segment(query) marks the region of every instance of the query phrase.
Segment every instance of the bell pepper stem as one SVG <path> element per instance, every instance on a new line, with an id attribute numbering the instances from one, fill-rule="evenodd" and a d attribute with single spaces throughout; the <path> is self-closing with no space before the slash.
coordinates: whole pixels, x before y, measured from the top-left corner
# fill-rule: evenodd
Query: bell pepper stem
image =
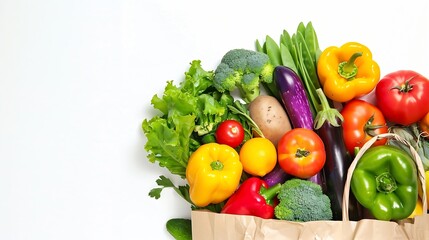
<path id="1" fill-rule="evenodd" d="M 219 170 L 219 171 L 223 169 L 224 166 L 222 162 L 218 160 L 214 160 L 216 161 L 211 162 L 210 167 L 211 165 L 212 170 Z"/>
<path id="2" fill-rule="evenodd" d="M 355 65 L 355 61 L 358 57 L 362 56 L 362 52 L 357 52 L 353 54 L 348 61 L 341 62 L 338 66 L 338 72 L 340 76 L 348 80 L 352 79 L 356 76 L 358 71 L 358 67 Z"/>
<path id="3" fill-rule="evenodd" d="M 397 189 L 397 185 L 395 180 L 391 175 L 389 172 L 385 172 L 383 173 L 382 173 L 376 177 L 377 189 L 380 192 L 386 193 L 390 193 L 396 190 Z"/>
<path id="4" fill-rule="evenodd" d="M 274 198 L 276 197 L 281 188 L 281 183 L 279 183 L 267 188 L 266 188 L 262 186 L 261 187 L 259 191 L 260 195 L 263 196 L 266 201 L 267 204 L 272 205 L 273 203 Z"/>

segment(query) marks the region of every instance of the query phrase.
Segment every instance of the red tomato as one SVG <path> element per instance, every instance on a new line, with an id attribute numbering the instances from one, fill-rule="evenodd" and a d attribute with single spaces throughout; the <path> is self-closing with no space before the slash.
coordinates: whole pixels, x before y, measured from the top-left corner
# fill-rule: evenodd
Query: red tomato
<path id="1" fill-rule="evenodd" d="M 240 122 L 230 119 L 232 120 L 226 120 L 219 124 L 219 125 L 215 133 L 216 142 L 220 144 L 225 144 L 230 146 L 234 148 L 238 147 L 242 142 L 243 141 L 245 136 L 244 129 Z"/>
<path id="2" fill-rule="evenodd" d="M 409 125 L 417 122 L 424 117 L 427 112 L 429 112 L 429 80 L 420 74 L 410 70 L 400 70 L 395 72 L 390 73 L 380 80 L 376 87 L 376 99 L 378 108 L 380 109 L 387 121 L 403 125 Z"/>
<path id="3" fill-rule="evenodd" d="M 301 178 L 308 178 L 313 176 L 319 172 L 324 166 L 326 159 L 326 154 L 324 144 L 320 137 L 312 130 L 304 128 L 294 128 L 283 135 L 278 144 L 278 160 L 279 164 L 284 171 L 289 174 Z"/>
<path id="4" fill-rule="evenodd" d="M 346 103 L 344 107 L 341 111 L 341 113 L 344 119 L 342 124 L 344 141 L 347 149 L 352 156 L 354 156 L 355 147 L 361 148 L 364 144 L 374 136 L 383 133 L 387 133 L 388 129 L 385 118 L 380 110 L 374 105 L 365 101 L 357 99 L 355 99 Z M 382 139 L 375 142 L 372 146 L 383 145 L 386 143 L 387 139 Z"/>

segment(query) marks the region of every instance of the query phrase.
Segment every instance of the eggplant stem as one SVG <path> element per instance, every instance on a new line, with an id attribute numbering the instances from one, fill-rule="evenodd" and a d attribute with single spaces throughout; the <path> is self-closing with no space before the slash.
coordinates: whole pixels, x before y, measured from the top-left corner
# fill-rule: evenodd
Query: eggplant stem
<path id="1" fill-rule="evenodd" d="M 344 119 L 340 112 L 335 108 L 331 108 L 325 95 L 322 89 L 318 88 L 316 91 L 322 106 L 321 110 L 317 112 L 317 114 L 314 120 L 314 127 L 316 130 L 322 127 L 322 126 L 326 121 L 331 125 L 335 127 L 339 127 L 343 121 Z"/>

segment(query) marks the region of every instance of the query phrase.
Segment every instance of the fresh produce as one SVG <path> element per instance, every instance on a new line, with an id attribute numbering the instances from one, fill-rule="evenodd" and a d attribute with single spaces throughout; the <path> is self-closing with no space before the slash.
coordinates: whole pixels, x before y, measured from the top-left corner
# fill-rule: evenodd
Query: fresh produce
<path id="1" fill-rule="evenodd" d="M 326 97 L 321 89 L 317 71 L 317 64 L 321 51 L 319 47 L 318 38 L 311 22 L 306 25 L 300 23 L 295 33 L 291 35 L 285 30 L 281 33 L 279 46 L 271 37 L 267 36 L 265 42 L 262 47 L 257 40 L 257 49 L 268 54 L 272 63 L 278 63 L 287 67 L 295 71 L 302 81 L 309 100 L 310 107 L 314 120 L 314 128 L 325 144 L 326 156 L 326 162 L 322 173 L 315 175 L 316 181 L 321 182 L 324 190 L 331 200 L 331 206 L 335 220 L 342 220 L 342 208 L 343 188 L 346 178 L 347 170 L 351 163 L 352 159 L 345 146 L 342 134 L 342 116 L 334 106 L 334 102 Z M 358 209 L 357 203 L 353 196 L 350 196 L 349 203 L 349 213 L 350 219 L 359 219 L 360 215 Z M 286 180 L 289 176 L 280 177 L 278 167 L 266 176 L 267 182 L 273 178 L 282 181 Z"/>
<path id="2" fill-rule="evenodd" d="M 270 219 L 274 217 L 274 208 L 276 204 L 276 198 L 279 191 L 281 187 L 280 183 L 270 187 L 261 179 L 257 177 L 250 177 L 244 181 L 237 190 L 228 200 L 222 210 L 221 213 L 235 214 L 256 216 L 261 218 Z"/>
<path id="3" fill-rule="evenodd" d="M 289 68 L 298 75 L 302 82 L 309 100 L 311 112 L 315 115 L 320 104 L 315 90 L 321 86 L 317 75 L 317 61 L 321 51 L 320 50 L 317 35 L 310 21 L 306 26 L 301 21 L 295 33 L 291 36 L 285 29 L 280 37 L 280 41 L 278 45 L 270 36 L 266 36 L 266 40 L 262 45 L 256 40 L 256 47 L 257 51 L 266 53 L 269 57 L 274 66 L 285 66 Z"/>
<path id="4" fill-rule="evenodd" d="M 399 71 L 392 72 L 383 77 L 377 84 L 375 93 L 377 101 L 377 107 L 381 110 L 387 121 L 403 125 L 409 125 L 417 122 L 425 116 L 429 111 L 429 79 L 414 71 L 410 70 L 397 70 Z"/>
<path id="5" fill-rule="evenodd" d="M 174 218 L 167 221 L 166 226 L 167 231 L 177 240 L 191 240 L 192 238 L 192 228 L 191 219 L 179 218 Z"/>
<path id="6" fill-rule="evenodd" d="M 292 127 L 290 123 L 289 118 L 285 110 L 279 101 L 275 97 L 268 95 L 259 95 L 248 105 L 250 116 L 259 127 L 262 132 L 264 137 L 268 139 L 276 146 L 279 140 L 285 133 L 289 131 Z"/>
<path id="7" fill-rule="evenodd" d="M 415 209 L 413 211 L 407 218 L 414 218 L 415 216 L 423 214 L 423 210 L 422 201 L 420 198 L 418 198 Z"/>
<path id="8" fill-rule="evenodd" d="M 324 144 L 318 135 L 312 130 L 304 128 L 294 128 L 284 135 L 279 142 L 278 147 L 278 161 L 282 169 L 287 173 L 293 176 L 304 179 L 312 177 L 322 169 L 326 160 L 326 156 Z"/>
<path id="9" fill-rule="evenodd" d="M 309 101 L 300 78 L 293 70 L 287 67 L 283 66 L 278 66 L 274 68 L 273 78 L 279 88 L 281 95 L 283 104 L 290 119 L 293 128 L 302 128 L 313 129 L 313 116 L 310 107 Z"/>
<path id="10" fill-rule="evenodd" d="M 224 144 L 228 145 L 233 148 L 235 148 L 239 146 L 243 141 L 245 136 L 244 129 L 239 121 L 234 120 L 232 119 L 228 119 L 219 124 L 219 126 L 218 126 L 215 134 L 216 142 L 220 144 Z"/>
<path id="11" fill-rule="evenodd" d="M 238 48 L 227 51 L 214 71 L 203 69 L 199 60 L 192 61 L 182 81 L 177 85 L 168 80 L 162 96 L 154 95 L 151 102 L 158 115 L 143 121 L 142 127 L 147 139 L 145 146 L 149 160 L 186 181 L 183 185 L 176 186 L 170 178 L 162 175 L 155 181 L 158 186 L 149 192 L 149 196 L 158 199 L 165 188 L 170 188 L 190 204 L 191 209 L 298 221 L 329 220 L 342 220 L 343 192 L 347 171 L 357 150 L 373 136 L 389 131 L 402 136 L 415 148 L 421 159 L 425 170 L 429 172 L 429 137 L 427 137 L 429 122 L 423 115 L 429 115 L 429 109 L 419 118 L 415 117 L 409 125 L 388 119 L 378 107 L 380 102 L 378 98 L 398 96 L 409 99 L 417 85 L 411 85 L 413 80 L 422 76 L 413 75 L 398 87 L 386 88 L 380 96 L 375 96 L 373 104 L 358 99 L 382 86 L 372 84 L 378 82 L 380 70 L 367 47 L 354 41 L 344 44 L 341 48 L 330 47 L 321 52 L 315 30 L 310 22 L 305 26 L 302 22 L 291 36 L 285 29 L 281 35 L 278 43 L 268 35 L 262 45 L 256 40 L 256 51 Z M 360 220 L 362 206 L 379 220 L 397 220 L 418 215 L 419 202 L 412 203 L 416 196 L 429 187 L 415 185 L 406 164 L 400 165 L 394 161 L 380 160 L 380 164 L 360 164 L 357 172 L 366 170 L 364 187 L 355 183 L 348 201 L 350 220 Z M 393 139 L 380 139 L 365 155 L 380 147 L 387 148 L 367 159 L 387 158 L 393 155 L 402 161 L 402 155 L 390 150 L 394 148 L 409 157 L 407 148 Z M 167 222 L 167 229 L 175 239 L 190 239 L 190 219 L 172 219 Z M 397 186 L 396 190 L 386 193 L 369 193 L 363 189 L 377 190 L 375 176 L 371 182 L 368 176 L 379 170 L 383 187 L 394 180 Z M 399 109 L 406 111 L 396 115 L 393 103 L 386 101 L 391 115 L 399 118 L 410 115 L 413 109 L 403 105 Z M 298 145 L 304 137 L 318 143 L 314 145 Z M 357 206 L 363 195 L 366 202 L 373 197 L 372 205 Z M 403 77 L 403 71 L 397 71 L 394 79 Z M 322 156 L 309 161 L 319 150 Z M 386 91 L 398 91 L 392 95 Z"/>
<path id="12" fill-rule="evenodd" d="M 277 155 L 276 148 L 272 142 L 266 138 L 256 137 L 250 139 L 244 143 L 240 150 L 239 155 L 244 171 L 254 176 L 264 176 L 268 173 L 273 170 L 276 165 L 277 161 Z"/>
<path id="13" fill-rule="evenodd" d="M 343 129 L 344 141 L 347 149 L 352 156 L 354 156 L 356 148 L 360 148 L 370 139 L 378 134 L 389 132 L 386 121 L 381 111 L 374 105 L 361 99 L 353 99 L 345 104 L 341 112 L 344 118 L 343 125 Z M 375 146 L 386 144 L 387 139 L 379 139 L 372 145 Z"/>
<path id="14" fill-rule="evenodd" d="M 318 114 L 315 119 L 316 127 L 316 132 L 324 143 L 326 155 L 326 161 L 323 167 L 323 171 L 326 183 L 326 193 L 331 201 L 331 207 L 333 214 L 333 220 L 342 220 L 342 210 L 344 186 L 346 182 L 348 168 L 349 168 L 352 162 L 352 155 L 348 152 L 344 141 L 344 137 L 342 123 L 344 119 L 342 115 L 335 111 L 327 114 Z M 349 199 L 349 219 L 353 220 L 357 220 L 361 218 L 361 214 L 358 208 L 358 204 L 353 194 L 350 194 Z M 328 100 L 320 88 L 316 90 L 321 101 L 322 108 L 318 113 L 322 113 L 325 111 L 331 111 Z M 320 119 L 321 116 L 326 116 L 337 119 L 338 124 L 334 125 L 332 124 L 332 120 L 325 121 L 324 119 Z"/>
<path id="15" fill-rule="evenodd" d="M 186 168 L 190 154 L 198 148 L 203 143 L 202 139 L 215 131 L 217 125 L 226 119 L 234 119 L 239 120 L 248 132 L 253 132 L 248 124 L 246 119 L 235 113 L 232 113 L 229 106 L 234 105 L 242 105 L 237 101 L 235 103 L 233 97 L 228 93 L 221 93 L 212 87 L 213 78 L 214 76 L 212 71 L 207 71 L 203 69 L 199 60 L 195 60 L 191 62 L 189 69 L 185 74 L 185 79 L 181 82 L 179 86 L 174 85 L 172 81 L 168 81 L 161 97 L 154 95 L 151 102 L 154 108 L 161 113 L 149 119 L 144 119 L 142 126 L 143 131 L 147 139 L 145 146 L 148 160 L 153 163 L 158 162 L 161 167 L 165 167 L 173 174 L 185 178 Z M 249 134 L 246 138 L 250 138 Z"/>
<path id="16" fill-rule="evenodd" d="M 338 102 L 346 102 L 369 93 L 375 88 L 380 78 L 380 69 L 378 64 L 372 58 L 372 54 L 368 47 L 362 44 L 355 42 L 347 42 L 340 47 L 332 46 L 325 49 L 320 55 L 317 68 L 320 82 L 327 97 Z"/>
<path id="17" fill-rule="evenodd" d="M 277 84 L 282 97 L 282 101 L 291 122 L 293 128 L 305 128 L 313 130 L 313 117 L 307 96 L 302 83 L 298 75 L 291 69 L 287 67 L 283 66 L 278 66 L 274 68 L 273 79 Z M 322 186 L 324 183 L 323 175 L 319 172 L 310 178 L 310 180 Z"/>
<path id="18" fill-rule="evenodd" d="M 261 83 L 265 83 L 271 86 L 273 85 L 272 77 L 273 67 L 268 56 L 266 54 L 251 50 L 243 49 L 232 49 L 225 54 L 222 58 L 214 73 L 215 75 L 213 85 L 218 91 L 222 93 L 226 91 L 230 92 L 238 88 L 240 95 L 245 102 L 250 102 L 260 95 L 260 89 Z M 275 89 L 275 84 L 274 86 L 269 89 Z"/>
<path id="19" fill-rule="evenodd" d="M 310 181 L 296 178 L 287 180 L 282 186 L 278 194 L 279 203 L 274 210 L 275 218 L 291 221 L 297 221 L 301 222 L 321 220 L 332 220 L 332 212 L 330 206 L 330 199 L 323 192 L 320 186 Z"/>
<path id="20" fill-rule="evenodd" d="M 186 180 L 188 181 L 190 188 L 189 190 L 190 198 L 195 205 L 200 207 L 204 207 L 212 203 L 220 203 L 224 201 L 233 194 L 239 185 L 243 167 L 240 161 L 239 156 L 236 150 L 228 145 L 213 143 L 208 143 L 201 146 L 190 156 L 186 171 Z"/>
<path id="21" fill-rule="evenodd" d="M 384 146 L 375 146 L 367 150 L 358 161 L 354 170 L 351 180 L 351 189 L 356 198 L 362 206 L 369 210 L 374 217 L 379 220 L 399 220 L 407 218 L 415 209 L 418 197 L 418 191 L 417 172 L 415 164 L 408 153 L 394 146 L 386 145 Z"/>

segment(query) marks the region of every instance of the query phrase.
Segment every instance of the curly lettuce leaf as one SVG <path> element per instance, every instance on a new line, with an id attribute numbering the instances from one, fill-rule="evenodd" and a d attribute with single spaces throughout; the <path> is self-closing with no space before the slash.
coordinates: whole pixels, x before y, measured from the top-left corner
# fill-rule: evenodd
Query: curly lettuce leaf
<path id="1" fill-rule="evenodd" d="M 161 167 L 165 167 L 173 174 L 178 175 L 184 179 L 186 175 L 186 168 L 189 156 L 190 156 L 189 145 L 189 139 L 195 127 L 195 115 L 187 115 L 185 116 L 177 116 L 172 119 L 174 126 L 169 125 L 168 120 L 160 117 L 155 117 L 149 120 L 145 119 L 142 124 L 143 130 L 147 138 L 147 141 L 145 145 L 145 149 L 148 153 L 147 158 L 152 162 L 158 162 Z"/>

